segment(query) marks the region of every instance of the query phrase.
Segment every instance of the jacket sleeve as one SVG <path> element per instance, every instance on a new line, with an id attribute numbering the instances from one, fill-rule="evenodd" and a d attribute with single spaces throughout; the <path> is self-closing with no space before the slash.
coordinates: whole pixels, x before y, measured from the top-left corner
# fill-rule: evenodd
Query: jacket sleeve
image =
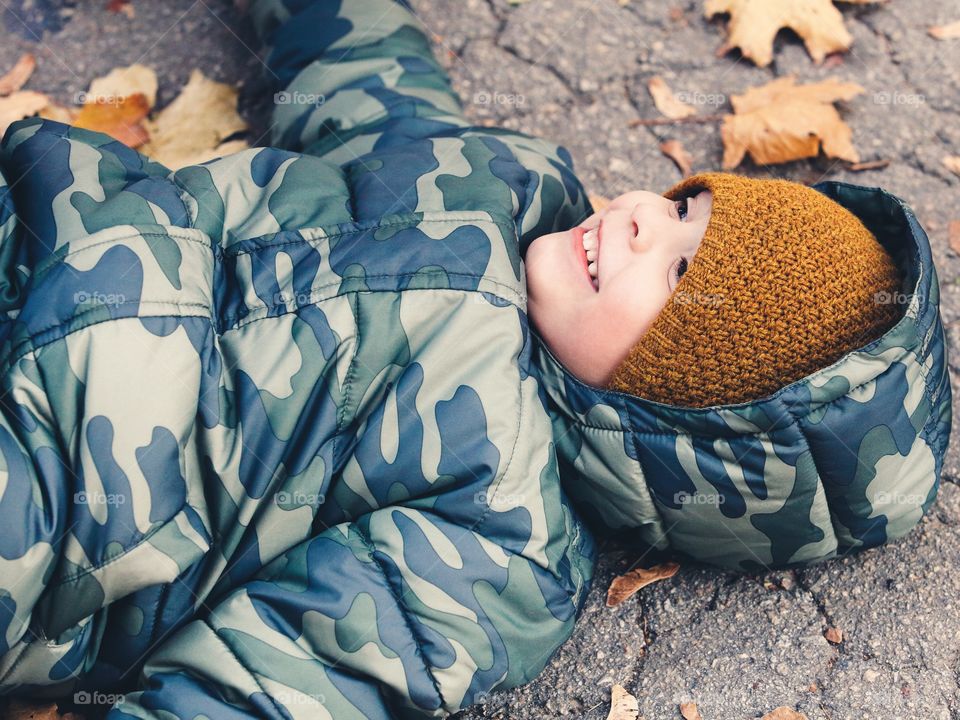
<path id="1" fill-rule="evenodd" d="M 491 690 L 521 685 L 537 676 L 559 646 L 568 638 L 592 580 L 595 541 L 570 507 L 558 481 L 553 443 L 529 442 L 540 449 L 513 461 L 518 472 L 506 474 L 493 489 L 489 478 L 467 482 L 467 478 L 447 477 L 444 492 L 367 512 L 353 521 L 336 524 L 280 555 L 251 580 L 210 605 L 212 609 L 179 630 L 152 654 L 143 670 L 139 689 L 109 713 L 108 720 L 139 718 L 333 718 L 337 720 L 441 717 L 484 699 Z"/>
<path id="2" fill-rule="evenodd" d="M 260 40 L 270 48 L 265 64 L 275 106 L 271 142 L 275 147 L 322 156 L 341 165 L 375 148 L 431 135 L 468 124 L 462 117 L 460 100 L 434 57 L 421 23 L 403 1 L 387 0 L 256 0 L 249 11 Z"/>

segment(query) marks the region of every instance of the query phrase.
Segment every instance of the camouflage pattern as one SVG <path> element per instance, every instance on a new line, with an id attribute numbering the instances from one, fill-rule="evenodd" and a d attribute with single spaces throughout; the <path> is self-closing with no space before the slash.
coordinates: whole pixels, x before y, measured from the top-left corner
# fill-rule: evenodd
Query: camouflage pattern
<path id="1" fill-rule="evenodd" d="M 471 126 L 408 6 L 392 0 L 256 0 L 249 11 L 265 45 L 277 100 L 271 144 L 174 172 L 101 134 L 35 118 L 13 124 L 0 144 L 0 522 L 0 693 L 124 692 L 109 718 L 438 718 L 535 677 L 569 634 L 592 581 L 599 532 L 625 531 L 648 543 L 739 568 L 817 560 L 904 534 L 933 501 L 951 416 L 936 280 L 925 236 L 903 203 L 880 191 L 833 184 L 821 187 L 862 216 L 898 255 L 910 300 L 904 320 L 879 341 L 760 403 L 699 411 L 663 406 L 581 384 L 556 361 L 528 324 L 522 257 L 533 238 L 576 225 L 593 211 L 563 147 L 506 130 Z"/>

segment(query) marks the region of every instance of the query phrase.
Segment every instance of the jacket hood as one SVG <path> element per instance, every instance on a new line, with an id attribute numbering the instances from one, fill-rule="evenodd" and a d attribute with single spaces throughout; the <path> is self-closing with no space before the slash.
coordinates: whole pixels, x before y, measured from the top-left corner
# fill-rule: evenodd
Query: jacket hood
<path id="1" fill-rule="evenodd" d="M 628 536 L 660 549 L 671 548 L 701 561 L 746 570 L 805 564 L 884 543 L 909 531 L 934 502 L 951 426 L 951 399 L 937 278 L 927 237 L 910 208 L 900 199 L 880 189 L 826 181 L 813 187 L 857 214 L 890 254 L 903 275 L 901 297 L 886 299 L 904 304 L 903 318 L 884 335 L 835 362 L 763 398 L 745 403 L 696 408 L 669 405 L 585 384 L 564 367 L 535 333 L 534 362 L 540 368 L 565 488 L 595 529 Z"/>

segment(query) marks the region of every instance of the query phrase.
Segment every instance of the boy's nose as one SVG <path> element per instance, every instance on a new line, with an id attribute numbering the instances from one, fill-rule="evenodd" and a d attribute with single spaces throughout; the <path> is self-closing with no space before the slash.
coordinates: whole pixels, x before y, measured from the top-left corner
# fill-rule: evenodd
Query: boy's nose
<path id="1" fill-rule="evenodd" d="M 630 217 L 632 224 L 630 231 L 630 245 L 633 252 L 640 254 L 646 253 L 650 248 L 654 241 L 653 235 L 649 221 L 649 209 L 642 203 L 637 203 L 631 212 Z"/>

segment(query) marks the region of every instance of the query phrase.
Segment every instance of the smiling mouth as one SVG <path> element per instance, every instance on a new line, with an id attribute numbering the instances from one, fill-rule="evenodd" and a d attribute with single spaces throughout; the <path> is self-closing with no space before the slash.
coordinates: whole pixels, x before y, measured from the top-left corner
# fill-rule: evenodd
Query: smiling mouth
<path id="1" fill-rule="evenodd" d="M 581 267 L 591 288 L 594 292 L 598 292 L 598 282 L 596 278 L 590 271 L 589 266 L 591 262 L 587 256 L 587 251 L 584 245 L 584 238 L 589 231 L 580 226 L 572 229 L 573 240 L 574 244 L 574 252 Z"/>

